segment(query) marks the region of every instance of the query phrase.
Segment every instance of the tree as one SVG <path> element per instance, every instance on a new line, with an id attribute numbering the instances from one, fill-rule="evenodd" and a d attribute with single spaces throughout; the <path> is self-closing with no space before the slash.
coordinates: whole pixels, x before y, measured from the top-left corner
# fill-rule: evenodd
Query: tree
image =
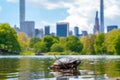
<path id="1" fill-rule="evenodd" d="M 36 37 L 32 37 L 30 40 L 30 47 L 33 48 L 33 47 L 37 42 L 41 41 L 40 38 Z"/>
<path id="2" fill-rule="evenodd" d="M 75 52 L 81 52 L 81 51 L 83 47 L 83 46 L 78 38 L 74 36 L 70 36 L 67 38 L 67 42 L 66 46 L 68 50 Z"/>
<path id="3" fill-rule="evenodd" d="M 117 35 L 115 39 L 114 38 L 114 43 L 113 44 L 115 53 L 113 54 L 118 55 L 120 55 L 120 35 Z"/>
<path id="4" fill-rule="evenodd" d="M 64 49 L 65 51 L 66 49 L 67 40 L 66 37 L 59 37 L 59 43 Z"/>
<path id="5" fill-rule="evenodd" d="M 81 37 L 81 41 L 83 45 L 83 48 L 82 53 L 85 54 L 95 54 L 94 44 L 95 44 L 96 35 L 92 34 L 94 35 L 90 35 Z"/>
<path id="6" fill-rule="evenodd" d="M 21 48 L 19 43 L 17 39 L 17 34 L 15 30 L 14 31 L 14 27 L 13 29 L 9 24 L 5 23 L 1 23 L 3 24 L 0 24 L 0 50 L 2 50 L 6 52 L 16 53 L 20 53 L 21 52 Z"/>
<path id="7" fill-rule="evenodd" d="M 115 29 L 111 31 L 106 34 L 105 39 L 105 44 L 108 54 L 119 54 L 118 51 L 119 49 L 120 51 L 119 43 L 120 45 L 119 41 L 120 33 L 120 29 Z"/>
<path id="8" fill-rule="evenodd" d="M 49 51 L 48 50 L 48 49 L 45 42 L 41 41 L 43 42 L 37 42 L 34 46 L 35 52 L 40 53 Z"/>
<path id="9" fill-rule="evenodd" d="M 51 51 L 54 52 L 63 52 L 64 50 L 63 46 L 60 44 L 56 43 L 51 46 Z"/>
<path id="10" fill-rule="evenodd" d="M 89 49 L 88 45 L 89 47 L 88 36 L 82 36 L 80 40 L 83 45 L 82 54 L 87 54 Z"/>
<path id="11" fill-rule="evenodd" d="M 106 48 L 104 44 L 105 36 L 105 34 L 103 33 L 99 33 L 101 34 L 98 34 L 95 40 L 95 47 L 94 45 L 95 49 L 95 52 L 98 54 L 102 54 L 106 52 Z"/>
<path id="12" fill-rule="evenodd" d="M 18 40 L 22 49 L 22 51 L 26 51 L 29 47 L 29 44 L 30 40 L 28 36 L 24 33 L 22 32 L 20 32 L 16 35 L 18 35 Z"/>
<path id="13" fill-rule="evenodd" d="M 58 42 L 59 41 L 58 37 L 52 36 L 47 36 L 43 37 L 42 41 L 46 43 L 46 47 L 47 47 L 49 53 L 51 47 L 53 44 Z"/>

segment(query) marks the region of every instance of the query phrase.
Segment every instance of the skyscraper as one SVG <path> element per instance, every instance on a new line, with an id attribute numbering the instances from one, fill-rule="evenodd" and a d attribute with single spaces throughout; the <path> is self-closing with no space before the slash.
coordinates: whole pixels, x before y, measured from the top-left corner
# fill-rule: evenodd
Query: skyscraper
<path id="1" fill-rule="evenodd" d="M 44 36 L 42 27 L 41 29 L 35 29 L 35 36 L 40 37 L 38 38 L 42 38 Z"/>
<path id="2" fill-rule="evenodd" d="M 50 35 L 50 26 L 45 26 L 45 35 Z"/>
<path id="3" fill-rule="evenodd" d="M 75 26 L 77 27 L 74 27 L 74 34 L 75 36 L 79 36 L 79 27 Z"/>
<path id="4" fill-rule="evenodd" d="M 99 20 L 98 15 L 98 11 L 96 11 L 96 15 L 95 20 L 94 30 L 93 30 L 95 35 L 96 32 L 96 34 L 100 32 L 99 29 Z"/>
<path id="5" fill-rule="evenodd" d="M 40 37 L 41 39 L 44 35 L 44 33 L 43 29 L 40 29 Z"/>
<path id="6" fill-rule="evenodd" d="M 86 31 L 82 31 L 82 36 L 84 36 L 88 35 L 88 32 Z"/>
<path id="7" fill-rule="evenodd" d="M 20 10 L 20 29 L 23 30 L 24 29 L 23 25 L 24 27 L 23 23 L 24 25 L 25 17 L 25 0 L 19 0 L 20 2 L 20 8 L 19 6 Z"/>
<path id="8" fill-rule="evenodd" d="M 104 0 L 100 0 L 100 32 L 104 32 Z"/>
<path id="9" fill-rule="evenodd" d="M 57 23 L 56 27 L 58 28 L 56 28 L 57 30 L 56 32 L 58 37 L 59 36 L 65 37 L 69 35 L 69 23 L 61 22 L 62 23 Z"/>
<path id="10" fill-rule="evenodd" d="M 22 32 L 26 33 L 29 37 L 31 37 L 35 36 L 35 22 L 33 21 L 25 21 L 23 25 L 24 25 L 23 28 Z"/>
<path id="11" fill-rule="evenodd" d="M 111 26 L 107 26 L 107 32 L 108 32 L 114 29 L 117 29 L 119 27 L 116 25 L 109 25 Z"/>
<path id="12" fill-rule="evenodd" d="M 29 37 L 33 37 L 35 34 L 35 28 L 34 30 L 35 26 L 35 22 L 33 21 L 25 21 L 25 0 L 19 0 L 20 4 L 20 10 L 19 8 L 20 12 L 20 31 L 26 33 Z"/>

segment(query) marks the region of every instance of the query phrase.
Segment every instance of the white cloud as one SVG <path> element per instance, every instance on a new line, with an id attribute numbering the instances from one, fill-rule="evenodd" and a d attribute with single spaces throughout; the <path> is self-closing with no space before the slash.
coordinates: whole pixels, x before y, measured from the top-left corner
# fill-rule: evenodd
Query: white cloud
<path id="1" fill-rule="evenodd" d="M 76 2 L 73 0 L 72 0 L 28 0 L 26 1 L 32 4 L 36 4 L 44 7 L 48 9 L 49 9 L 61 8 L 66 7 L 64 8 L 69 7 L 67 4 Z M 65 3 L 65 4 L 64 5 L 64 3 Z"/>
<path id="2" fill-rule="evenodd" d="M 94 18 L 95 13 L 98 9 L 98 7 L 99 3 L 98 5 L 97 0 L 93 0 L 91 3 L 90 0 L 86 0 L 82 1 L 80 0 L 75 3 L 77 4 L 70 4 L 72 5 L 68 10 L 69 16 L 64 20 L 62 21 L 66 21 L 70 23 L 70 27 L 72 27 L 76 26 L 76 25 L 80 27 L 80 30 L 86 30 L 90 32 L 92 32 L 93 29 L 91 28 L 93 28 Z"/>
<path id="3" fill-rule="evenodd" d="M 111 0 L 107 2 L 106 0 L 105 5 L 106 3 L 105 10 L 105 17 L 109 19 L 116 18 L 114 17 L 120 16 L 120 2 L 117 1 L 119 0 Z"/>
<path id="4" fill-rule="evenodd" d="M 105 13 L 105 17 L 110 18 L 115 18 L 115 16 L 119 16 L 120 15 L 120 11 L 118 6 L 117 5 L 113 5 L 113 6 L 106 8 Z"/>
<path id="5" fill-rule="evenodd" d="M 11 2 L 15 3 L 19 1 L 20 0 L 6 0 L 7 2 Z"/>

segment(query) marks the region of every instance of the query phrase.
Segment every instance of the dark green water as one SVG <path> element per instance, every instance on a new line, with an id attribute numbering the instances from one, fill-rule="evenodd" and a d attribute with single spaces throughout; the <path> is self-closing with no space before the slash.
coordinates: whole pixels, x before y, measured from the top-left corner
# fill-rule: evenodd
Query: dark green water
<path id="1" fill-rule="evenodd" d="M 54 62 L 55 61 L 55 57 L 53 56 L 0 56 L 0 80 L 68 80 L 68 79 L 64 79 L 56 78 L 55 74 L 58 74 L 58 72 L 52 72 L 49 68 Z M 82 62 L 78 67 L 78 71 L 82 74 L 78 75 L 70 76 L 70 78 L 75 78 L 70 80 L 79 80 L 77 79 L 79 78 L 81 80 L 86 80 L 85 77 L 88 80 L 91 80 L 93 77 L 93 80 L 104 80 L 104 78 L 113 78 L 120 77 L 120 57 L 118 56 L 85 56 L 56 56 L 59 57 L 74 57 L 79 58 L 83 61 Z M 65 78 L 65 76 L 63 77 Z"/>

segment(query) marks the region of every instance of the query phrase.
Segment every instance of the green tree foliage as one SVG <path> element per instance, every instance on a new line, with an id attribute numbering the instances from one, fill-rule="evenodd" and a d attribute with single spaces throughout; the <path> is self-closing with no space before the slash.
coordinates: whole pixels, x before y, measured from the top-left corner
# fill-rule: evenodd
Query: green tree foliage
<path id="1" fill-rule="evenodd" d="M 101 33 L 97 35 L 95 42 L 95 52 L 98 54 L 102 54 L 106 52 L 106 49 L 104 43 L 105 38 L 105 34 L 103 33 Z"/>
<path id="2" fill-rule="evenodd" d="M 56 43 L 51 46 L 51 51 L 54 52 L 63 52 L 64 51 L 64 47 L 60 44 Z"/>
<path id="3" fill-rule="evenodd" d="M 6 50 L 6 52 L 19 53 L 21 50 L 21 48 L 17 39 L 17 34 L 15 30 L 14 31 L 14 27 L 13 29 L 9 24 L 5 23 L 1 23 L 0 26 L 0 50 Z"/>
<path id="4" fill-rule="evenodd" d="M 29 47 L 29 44 L 30 40 L 28 36 L 24 33 L 22 32 L 20 32 L 16 35 L 18 35 L 18 40 L 22 49 L 22 51 L 27 51 Z"/>
<path id="5" fill-rule="evenodd" d="M 95 44 L 96 35 L 92 34 L 94 35 L 90 35 L 81 37 L 81 41 L 83 45 L 83 48 L 82 53 L 85 54 L 95 54 L 94 44 Z"/>
<path id="6" fill-rule="evenodd" d="M 44 36 L 42 40 L 42 41 L 46 43 L 46 47 L 48 48 L 48 52 L 49 52 L 51 47 L 53 44 L 58 42 L 59 41 L 58 37 L 52 36 Z"/>
<path id="7" fill-rule="evenodd" d="M 41 41 L 40 38 L 36 37 L 32 37 L 30 40 L 30 46 L 32 49 L 35 43 L 36 45 L 36 43 Z"/>
<path id="8" fill-rule="evenodd" d="M 66 37 L 59 37 L 59 43 L 64 49 L 65 51 L 66 49 L 66 45 L 67 41 Z"/>
<path id="9" fill-rule="evenodd" d="M 68 50 L 75 52 L 81 52 L 81 51 L 83 47 L 83 46 L 78 38 L 74 36 L 70 36 L 67 38 L 67 42 L 66 46 Z"/>
<path id="10" fill-rule="evenodd" d="M 37 42 L 34 46 L 34 48 L 35 52 L 40 53 L 49 51 L 48 50 L 48 49 L 45 42 L 41 41 L 43 42 Z"/>
<path id="11" fill-rule="evenodd" d="M 87 54 L 87 53 L 89 49 L 88 44 L 89 44 L 88 40 L 88 36 L 82 36 L 80 40 L 81 40 L 81 42 L 83 45 L 82 54 Z"/>
<path id="12" fill-rule="evenodd" d="M 114 40 L 113 44 L 115 53 L 113 54 L 118 55 L 120 55 L 120 33 L 119 36 L 118 34 Z"/>
<path id="13" fill-rule="evenodd" d="M 120 40 L 119 42 L 120 35 L 119 37 L 120 33 L 120 29 L 115 29 L 111 31 L 106 34 L 105 39 L 105 45 L 107 49 L 108 54 L 120 54 L 119 52 L 120 48 L 119 46 L 120 42 L 119 44 Z"/>

